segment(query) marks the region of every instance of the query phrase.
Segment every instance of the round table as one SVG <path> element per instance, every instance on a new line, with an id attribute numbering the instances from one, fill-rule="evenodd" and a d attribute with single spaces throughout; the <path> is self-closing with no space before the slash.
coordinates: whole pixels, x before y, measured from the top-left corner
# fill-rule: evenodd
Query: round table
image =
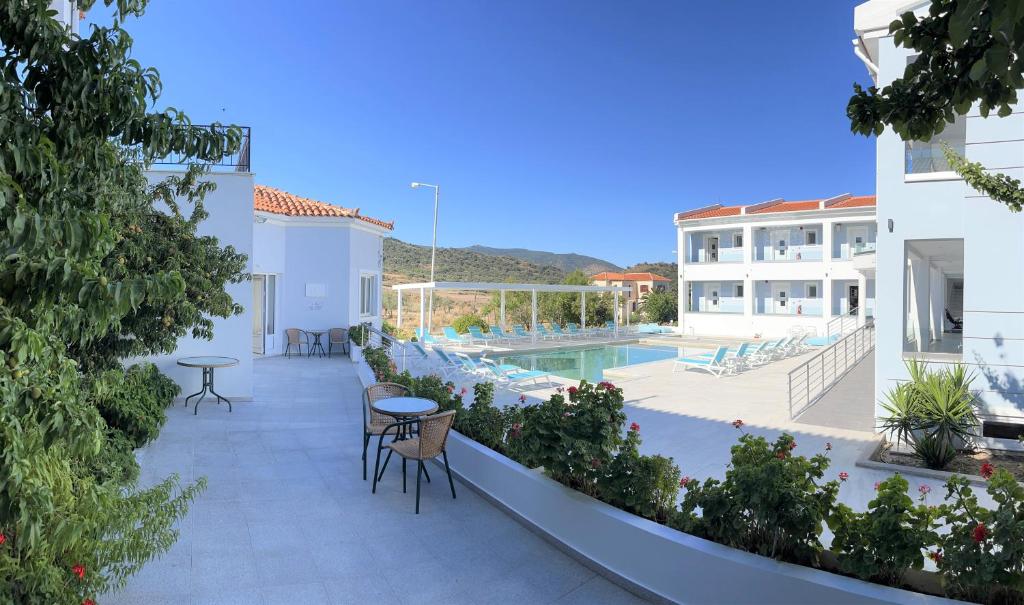
<path id="1" fill-rule="evenodd" d="M 313 343 L 309 344 L 307 356 L 311 356 L 315 352 L 317 352 L 319 358 L 323 356 L 327 353 L 322 345 L 322 336 L 328 332 L 328 330 L 302 330 L 308 334 L 312 335 L 314 339 Z"/>
<path id="2" fill-rule="evenodd" d="M 214 389 L 214 369 L 238 366 L 239 359 L 220 356 L 197 356 L 178 359 L 176 364 L 185 367 L 202 368 L 202 389 L 198 392 L 188 396 L 185 400 L 185 407 L 192 397 L 200 396 L 194 407 L 194 414 L 198 413 L 198 405 L 208 393 L 216 395 L 218 405 L 222 400 L 228 404 L 230 413 L 232 409 L 230 400 L 218 394 Z"/>
<path id="3" fill-rule="evenodd" d="M 434 413 L 439 409 L 435 401 L 428 399 L 416 397 L 391 397 L 372 402 L 371 407 L 378 412 L 393 417 L 398 421 L 406 420 Z M 403 425 L 395 435 L 394 441 L 408 439 L 410 434 L 410 425 Z M 383 466 L 376 476 L 378 480 L 382 477 L 393 451 L 389 450 Z M 424 467 L 423 471 L 429 483 L 430 479 Z M 379 448 L 378 450 L 378 463 L 379 461 Z"/>

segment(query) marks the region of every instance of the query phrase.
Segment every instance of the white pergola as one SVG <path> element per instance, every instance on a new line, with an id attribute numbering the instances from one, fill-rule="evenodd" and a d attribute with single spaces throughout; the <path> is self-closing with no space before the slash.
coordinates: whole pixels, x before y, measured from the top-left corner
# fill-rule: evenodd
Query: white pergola
<path id="1" fill-rule="evenodd" d="M 500 325 L 505 326 L 505 305 L 506 291 L 529 291 L 532 295 L 531 316 L 532 320 L 531 327 L 532 340 L 536 343 L 536 326 L 538 322 L 537 296 L 539 292 L 579 293 L 581 297 L 581 313 L 580 322 L 582 327 L 586 328 L 586 293 L 605 293 L 610 292 L 614 294 L 613 312 L 616 337 L 618 333 L 619 317 L 619 294 L 631 292 L 630 286 L 609 286 L 550 284 L 529 284 L 473 282 L 444 282 L 435 281 L 431 282 L 400 284 L 391 287 L 397 292 L 397 326 L 402 327 L 402 308 L 403 292 L 410 290 L 419 291 L 420 305 L 420 314 L 419 329 L 429 334 L 432 326 L 432 317 L 426 313 L 425 304 L 427 293 L 434 290 L 487 291 L 498 291 L 500 295 Z M 626 317 L 628 327 L 629 314 Z"/>

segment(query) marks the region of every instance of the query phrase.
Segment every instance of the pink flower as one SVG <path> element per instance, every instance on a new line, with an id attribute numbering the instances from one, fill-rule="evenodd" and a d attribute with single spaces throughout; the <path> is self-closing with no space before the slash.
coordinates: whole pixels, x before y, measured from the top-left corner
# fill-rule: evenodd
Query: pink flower
<path id="1" fill-rule="evenodd" d="M 460 391 L 460 396 L 463 396 L 467 394 L 468 390 L 466 387 L 462 387 Z"/>
<path id="2" fill-rule="evenodd" d="M 522 428 L 520 423 L 514 423 L 510 432 L 510 436 L 513 438 L 519 438 L 521 435 L 521 428 Z"/>
<path id="3" fill-rule="evenodd" d="M 781 460 L 783 460 L 787 457 L 786 452 L 782 451 L 780 451 L 776 453 L 776 457 Z"/>
<path id="4" fill-rule="evenodd" d="M 680 486 L 681 488 L 685 488 L 690 483 L 691 479 L 689 476 L 683 476 L 680 480 Z"/>
<path id="5" fill-rule="evenodd" d="M 525 403 L 526 401 L 526 396 L 524 395 L 520 395 L 519 400 L 520 403 Z"/>
<path id="6" fill-rule="evenodd" d="M 789 448 L 791 450 L 796 448 L 797 447 L 797 443 L 794 441 L 790 443 Z"/>
<path id="7" fill-rule="evenodd" d="M 825 450 L 827 451 L 831 451 L 832 447 L 832 446 L 831 442 L 826 442 L 825 446 Z"/>
<path id="8" fill-rule="evenodd" d="M 564 412 L 563 415 L 564 418 L 567 418 L 571 416 L 570 412 L 566 411 L 568 412 Z"/>
<path id="9" fill-rule="evenodd" d="M 72 572 L 80 579 L 84 579 L 85 572 L 85 568 L 82 564 L 77 564 L 72 567 Z"/>
<path id="10" fill-rule="evenodd" d="M 450 394 L 454 392 L 454 386 L 450 384 L 446 387 L 447 390 Z"/>
<path id="11" fill-rule="evenodd" d="M 983 478 L 987 480 L 991 478 L 995 471 L 995 467 L 991 464 L 986 462 L 981 465 L 979 473 Z"/>
<path id="12" fill-rule="evenodd" d="M 738 429 L 742 427 L 744 423 L 741 419 L 737 419 L 732 422 L 733 427 Z"/>
<path id="13" fill-rule="evenodd" d="M 6 536 L 4 533 L 0 532 L 0 545 L 3 545 L 6 541 Z"/>
<path id="14" fill-rule="evenodd" d="M 578 388 L 574 386 L 571 386 L 567 389 L 570 396 L 574 395 L 578 392 Z"/>
<path id="15" fill-rule="evenodd" d="M 632 422 L 630 426 L 630 431 L 637 432 L 640 430 L 640 426 L 637 422 Z"/>
<path id="16" fill-rule="evenodd" d="M 849 477 L 849 474 L 845 471 L 841 471 L 838 476 L 840 480 L 845 482 Z"/>
<path id="17" fill-rule="evenodd" d="M 881 483 L 882 482 L 876 481 L 874 484 L 874 490 L 877 491 L 879 490 Z"/>
<path id="18" fill-rule="evenodd" d="M 929 552 L 928 557 L 938 565 L 941 565 L 943 557 L 942 550 L 938 550 L 933 552 Z"/>
<path id="19" fill-rule="evenodd" d="M 931 491 L 931 487 L 925 484 L 921 484 L 918 489 L 919 493 L 923 496 L 927 495 Z"/>
<path id="20" fill-rule="evenodd" d="M 984 541 L 988 535 L 988 531 L 986 526 L 984 522 L 979 522 L 973 530 L 972 533 L 972 537 L 978 544 Z"/>

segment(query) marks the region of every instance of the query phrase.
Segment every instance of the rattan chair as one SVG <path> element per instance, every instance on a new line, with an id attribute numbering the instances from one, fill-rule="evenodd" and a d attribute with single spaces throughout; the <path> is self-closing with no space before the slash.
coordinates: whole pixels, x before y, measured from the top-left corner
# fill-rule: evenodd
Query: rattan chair
<path id="1" fill-rule="evenodd" d="M 399 429 L 403 426 L 416 426 L 418 435 L 410 438 L 394 441 L 383 446 L 390 450 L 388 456 L 395 452 L 402 457 L 403 492 L 406 493 L 406 462 L 411 459 L 417 461 L 416 503 L 414 512 L 419 513 L 421 476 L 426 473 L 424 462 L 442 455 L 453 499 L 456 495 L 446 452 L 446 441 L 455 416 L 455 410 L 450 410 L 445 412 L 410 420 L 393 423 L 384 429 L 386 434 L 392 427 Z M 380 457 L 380 448 L 378 448 L 373 489 L 374 494 L 379 475 Z M 383 442 L 383 434 L 379 440 Z"/>
<path id="2" fill-rule="evenodd" d="M 300 356 L 302 355 L 302 345 L 305 345 L 308 353 L 310 345 L 308 335 L 305 331 L 295 328 L 286 329 L 286 343 L 285 356 L 290 358 L 292 348 L 294 346 Z"/>
<path id="3" fill-rule="evenodd" d="M 329 331 L 328 356 L 330 359 L 334 345 L 337 345 L 341 348 L 342 353 L 347 353 L 349 349 L 349 339 L 348 330 L 344 328 L 331 328 Z"/>
<path id="4" fill-rule="evenodd" d="M 363 467 L 363 480 L 367 479 L 367 455 L 368 445 L 373 435 L 383 436 L 387 428 L 395 422 L 394 418 L 376 411 L 371 405 L 376 401 L 392 397 L 411 396 L 411 391 L 403 385 L 395 383 L 378 383 L 365 388 L 363 395 L 363 451 L 362 455 Z M 397 427 L 391 434 L 397 434 Z"/>

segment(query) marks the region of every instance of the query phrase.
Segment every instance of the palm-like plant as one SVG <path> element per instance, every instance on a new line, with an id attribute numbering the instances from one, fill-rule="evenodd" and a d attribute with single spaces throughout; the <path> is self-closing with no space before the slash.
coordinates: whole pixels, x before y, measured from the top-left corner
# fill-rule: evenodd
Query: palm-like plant
<path id="1" fill-rule="evenodd" d="M 908 360 L 907 367 L 911 380 L 899 384 L 887 394 L 880 407 L 888 414 L 879 419 L 879 427 L 895 437 L 896 442 L 907 442 L 927 467 L 938 469 L 946 467 L 952 460 L 956 452 L 968 442 L 978 424 L 975 408 L 975 396 L 969 387 L 975 376 L 960 364 L 937 371 L 929 371 L 926 364 L 917 360 Z"/>

